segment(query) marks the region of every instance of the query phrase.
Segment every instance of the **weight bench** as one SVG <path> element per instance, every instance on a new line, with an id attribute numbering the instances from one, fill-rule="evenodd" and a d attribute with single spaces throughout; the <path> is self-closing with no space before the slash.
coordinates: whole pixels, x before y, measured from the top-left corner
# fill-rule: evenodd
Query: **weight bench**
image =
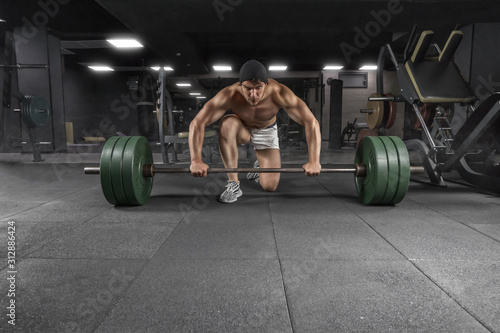
<path id="1" fill-rule="evenodd" d="M 427 54 L 431 45 L 432 37 L 434 33 L 429 30 L 422 33 L 413 53 L 410 59 L 405 62 L 405 68 L 416 92 L 419 98 L 412 103 L 468 103 L 475 99 L 474 93 L 463 79 L 459 70 L 455 63 L 451 60 L 463 36 L 462 32 L 453 30 L 444 48 L 441 52 L 438 57 L 428 57 Z"/>

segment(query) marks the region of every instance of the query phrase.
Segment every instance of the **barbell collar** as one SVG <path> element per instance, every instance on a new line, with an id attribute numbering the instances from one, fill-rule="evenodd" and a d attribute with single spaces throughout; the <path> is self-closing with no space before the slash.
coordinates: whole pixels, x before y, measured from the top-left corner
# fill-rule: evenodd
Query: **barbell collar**
<path id="1" fill-rule="evenodd" d="M 85 167 L 84 169 L 84 173 L 88 175 L 99 175 L 100 173 L 100 167 Z"/>
<path id="2" fill-rule="evenodd" d="M 374 101 L 393 102 L 406 102 L 406 99 L 401 95 L 395 95 L 393 96 L 389 96 L 373 97 L 369 97 L 368 100 L 370 101 Z"/>

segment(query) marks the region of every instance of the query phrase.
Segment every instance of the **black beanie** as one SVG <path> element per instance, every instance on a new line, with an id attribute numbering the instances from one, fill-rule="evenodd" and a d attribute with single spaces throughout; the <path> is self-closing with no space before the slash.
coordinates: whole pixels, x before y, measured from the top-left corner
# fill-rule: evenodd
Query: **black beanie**
<path id="1" fill-rule="evenodd" d="M 268 75 L 265 66 L 261 63 L 255 60 L 250 60 L 243 65 L 240 70 L 239 82 L 243 82 L 249 80 L 257 79 L 265 83 L 269 82 L 268 81 Z"/>

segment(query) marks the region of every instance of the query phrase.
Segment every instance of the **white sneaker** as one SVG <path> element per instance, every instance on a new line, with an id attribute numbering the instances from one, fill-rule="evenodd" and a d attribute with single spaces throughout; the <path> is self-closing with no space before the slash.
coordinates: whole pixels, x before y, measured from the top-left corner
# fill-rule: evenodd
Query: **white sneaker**
<path id="1" fill-rule="evenodd" d="M 247 178 L 248 180 L 252 180 L 258 183 L 259 183 L 259 173 L 247 173 Z M 253 168 L 259 168 L 259 163 L 257 159 L 254 163 Z"/>
<path id="2" fill-rule="evenodd" d="M 226 190 L 222 193 L 218 199 L 219 202 L 224 203 L 232 203 L 236 201 L 243 194 L 240 188 L 240 184 L 238 182 L 234 181 L 228 181 L 226 186 Z"/>

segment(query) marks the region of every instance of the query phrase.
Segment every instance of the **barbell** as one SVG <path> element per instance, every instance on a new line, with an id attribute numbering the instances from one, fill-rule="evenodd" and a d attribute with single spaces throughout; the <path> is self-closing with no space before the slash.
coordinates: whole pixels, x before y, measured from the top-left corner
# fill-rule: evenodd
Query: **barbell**
<path id="1" fill-rule="evenodd" d="M 366 204 L 397 204 L 403 199 L 407 192 L 411 173 L 424 173 L 424 168 L 420 166 L 410 166 L 408 152 L 402 140 L 396 136 L 370 137 L 362 138 L 355 153 L 355 164 L 351 166 L 336 166 L 332 168 L 322 168 L 321 173 L 350 173 L 354 174 L 357 192 L 361 201 Z M 153 164 L 153 157 L 150 145 L 146 138 L 139 136 L 115 136 L 107 140 L 102 151 L 99 167 L 84 167 L 84 174 L 99 174 L 103 193 L 109 204 L 126 206 L 133 205 L 143 205 L 149 200 L 152 189 L 154 175 L 158 173 L 190 173 L 189 168 L 171 168 Z M 209 168 L 207 173 L 304 173 L 304 169 L 300 168 Z"/>

